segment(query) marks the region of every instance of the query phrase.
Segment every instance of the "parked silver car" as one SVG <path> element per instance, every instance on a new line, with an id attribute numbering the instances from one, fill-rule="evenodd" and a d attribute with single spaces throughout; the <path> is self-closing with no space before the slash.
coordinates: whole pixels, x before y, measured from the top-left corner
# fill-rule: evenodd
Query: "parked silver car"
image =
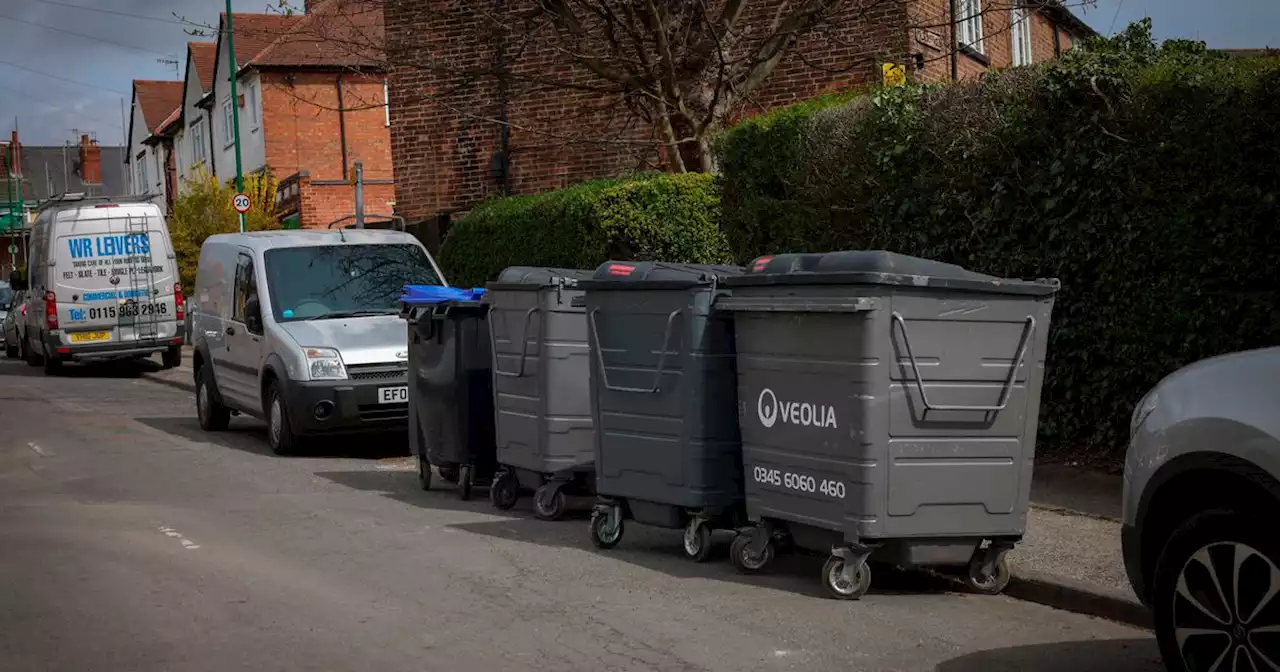
<path id="1" fill-rule="evenodd" d="M 1136 593 L 1153 611 L 1159 645 L 1167 667 L 1174 672 L 1280 669 L 1280 536 L 1275 533 L 1280 497 L 1280 347 L 1219 356 L 1184 367 L 1161 381 L 1141 400 L 1132 415 L 1130 443 L 1125 461 L 1122 542 L 1127 572 Z"/>

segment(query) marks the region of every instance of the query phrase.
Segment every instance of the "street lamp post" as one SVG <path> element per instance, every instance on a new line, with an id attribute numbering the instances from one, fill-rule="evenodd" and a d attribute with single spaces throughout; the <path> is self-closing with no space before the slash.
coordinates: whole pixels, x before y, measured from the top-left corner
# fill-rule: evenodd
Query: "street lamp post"
<path id="1" fill-rule="evenodd" d="M 243 180 L 238 107 L 237 84 L 237 67 L 234 44 L 233 21 L 233 14 L 231 0 L 226 0 L 226 30 L 230 94 L 230 98 L 236 174 L 236 193 L 243 193 L 244 185 Z M 239 227 L 241 232 L 245 232 L 245 214 L 239 213 Z"/>

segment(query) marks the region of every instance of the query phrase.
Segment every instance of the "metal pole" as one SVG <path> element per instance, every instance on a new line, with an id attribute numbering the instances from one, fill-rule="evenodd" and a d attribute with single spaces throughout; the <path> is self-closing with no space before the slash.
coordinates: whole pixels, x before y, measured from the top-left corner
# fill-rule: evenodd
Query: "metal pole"
<path id="1" fill-rule="evenodd" d="M 232 120 L 236 177 L 236 193 L 243 193 L 244 185 L 243 181 L 239 123 L 238 122 L 237 69 L 234 44 L 232 0 L 226 0 L 226 30 L 230 92 L 230 101 L 232 108 Z M 239 221 L 240 232 L 245 232 L 245 214 L 239 214 Z"/>
<path id="2" fill-rule="evenodd" d="M 357 230 L 365 228 L 363 182 L 363 170 L 361 161 L 356 161 L 354 165 L 355 189 L 355 222 Z"/>

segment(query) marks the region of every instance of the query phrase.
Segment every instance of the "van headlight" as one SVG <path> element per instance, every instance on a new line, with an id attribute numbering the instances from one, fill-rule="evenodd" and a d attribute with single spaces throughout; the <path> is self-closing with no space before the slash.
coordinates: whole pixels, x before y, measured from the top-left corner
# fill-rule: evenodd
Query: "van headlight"
<path id="1" fill-rule="evenodd" d="M 347 378 L 347 373 L 337 350 L 330 348 L 306 348 L 305 353 L 308 363 L 309 376 L 311 380 L 342 380 Z"/>

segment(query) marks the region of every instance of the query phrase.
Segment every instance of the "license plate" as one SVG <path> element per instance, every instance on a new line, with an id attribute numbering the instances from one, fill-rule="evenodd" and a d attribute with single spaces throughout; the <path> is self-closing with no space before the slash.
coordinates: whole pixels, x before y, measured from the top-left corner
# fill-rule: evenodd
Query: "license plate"
<path id="1" fill-rule="evenodd" d="M 109 341 L 111 336 L 110 331 L 93 331 L 91 332 L 76 332 L 70 334 L 70 341 L 74 343 L 97 342 Z"/>
<path id="2" fill-rule="evenodd" d="M 378 389 L 378 404 L 408 403 L 408 386 L 400 386 L 398 387 L 386 387 Z"/>

